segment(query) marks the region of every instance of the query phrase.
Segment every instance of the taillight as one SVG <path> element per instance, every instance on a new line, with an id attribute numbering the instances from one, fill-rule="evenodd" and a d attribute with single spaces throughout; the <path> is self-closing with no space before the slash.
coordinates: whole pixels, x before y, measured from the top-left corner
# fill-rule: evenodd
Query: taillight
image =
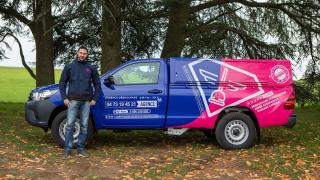
<path id="1" fill-rule="evenodd" d="M 295 103 L 295 95 L 294 90 L 287 100 L 284 105 L 284 108 L 287 109 L 294 109 Z"/>

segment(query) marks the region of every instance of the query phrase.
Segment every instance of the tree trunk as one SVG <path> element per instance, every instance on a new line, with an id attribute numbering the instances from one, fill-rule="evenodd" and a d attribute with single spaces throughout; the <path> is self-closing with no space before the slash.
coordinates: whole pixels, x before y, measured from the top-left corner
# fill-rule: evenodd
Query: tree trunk
<path id="1" fill-rule="evenodd" d="M 36 85 L 37 87 L 55 83 L 54 76 L 53 53 L 53 20 L 51 12 L 51 0 L 37 0 L 36 3 L 36 7 L 34 11 L 34 20 L 32 25 L 30 25 L 32 33 L 34 37 L 36 46 Z"/>
<path id="2" fill-rule="evenodd" d="M 161 58 L 178 57 L 180 57 L 183 49 L 185 45 L 186 31 L 186 26 L 189 14 L 188 10 L 190 5 L 190 1 L 170 0 L 169 0 L 168 4 L 170 11 L 169 23 L 161 56 Z"/>
<path id="3" fill-rule="evenodd" d="M 101 75 L 110 69 L 111 69 L 115 67 L 121 63 L 121 22 L 120 17 L 121 5 L 121 1 L 119 0 L 112 0 L 112 4 L 111 4 L 107 1 L 106 0 L 104 6 L 103 4 L 102 23 L 102 30 L 101 34 L 102 42 L 102 49 L 101 70 Z"/>

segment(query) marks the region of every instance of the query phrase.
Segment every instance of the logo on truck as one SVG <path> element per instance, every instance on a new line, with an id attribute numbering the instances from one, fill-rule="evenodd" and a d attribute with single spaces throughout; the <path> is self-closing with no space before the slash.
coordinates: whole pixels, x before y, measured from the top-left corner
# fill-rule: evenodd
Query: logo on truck
<path id="1" fill-rule="evenodd" d="M 222 111 L 225 107 L 238 105 L 248 100 L 260 95 L 264 92 L 258 79 L 256 75 L 252 73 L 221 61 L 210 59 L 199 59 L 188 64 L 188 66 L 196 83 L 206 110 L 208 117 L 212 117 Z M 250 82 L 250 89 L 243 81 Z M 237 97 L 245 97 L 240 99 Z"/>
<path id="2" fill-rule="evenodd" d="M 275 66 L 274 66 L 271 70 L 270 74 L 272 79 L 276 82 L 280 84 L 286 83 L 289 79 L 289 72 L 287 68 L 285 66 L 281 65 L 277 65 Z"/>

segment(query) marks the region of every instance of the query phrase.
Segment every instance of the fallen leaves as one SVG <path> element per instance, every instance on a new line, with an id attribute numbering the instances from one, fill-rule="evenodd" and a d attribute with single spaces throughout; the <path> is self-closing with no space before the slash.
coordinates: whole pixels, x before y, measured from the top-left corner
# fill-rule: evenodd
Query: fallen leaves
<path id="1" fill-rule="evenodd" d="M 152 157 L 148 158 L 151 160 L 160 160 L 156 157 Z"/>
<path id="2" fill-rule="evenodd" d="M 27 140 L 24 139 L 19 136 L 15 136 L 16 139 L 25 144 L 29 143 L 27 141 Z"/>
<path id="3" fill-rule="evenodd" d="M 246 161 L 246 165 L 249 167 L 253 165 L 252 164 L 250 161 Z"/>
<path id="4" fill-rule="evenodd" d="M 39 163 L 41 160 L 38 158 L 33 159 L 31 158 L 24 158 L 22 159 L 26 162 L 33 163 Z"/>
<path id="5" fill-rule="evenodd" d="M 45 168 L 37 167 L 36 169 L 38 170 L 45 171 L 46 169 Z"/>
<path id="6" fill-rule="evenodd" d="M 310 119 L 307 124 L 313 123 L 312 128 L 299 126 L 292 130 L 280 128 L 262 130 L 261 143 L 250 149 L 231 151 L 222 150 L 213 143 L 208 141 L 202 134 L 194 131 L 180 137 L 167 137 L 156 131 L 148 132 L 142 131 L 120 135 L 109 133 L 105 136 L 99 133 L 96 141 L 89 146 L 90 158 L 85 160 L 72 156 L 67 162 L 61 159 L 62 150 L 53 144 L 51 137 L 40 130 L 36 130 L 24 122 L 25 121 L 10 121 L 11 127 L 5 129 L 0 127 L 0 137 L 5 137 L 6 142 L 0 145 L 0 168 L 8 170 L 2 178 L 9 179 L 15 179 L 26 172 L 31 172 L 27 178 L 39 179 L 41 175 L 49 173 L 61 178 L 76 179 L 80 178 L 89 179 L 110 179 L 115 177 L 119 179 L 132 179 L 136 178 L 147 179 L 173 179 L 172 177 L 179 179 L 211 179 L 215 178 L 224 179 L 228 178 L 241 179 L 255 179 L 272 177 L 282 179 L 320 179 L 320 138 L 318 134 L 320 126 Z M 305 136 L 305 131 L 310 131 L 310 133 Z"/>
<path id="7" fill-rule="evenodd" d="M 307 164 L 305 160 L 303 159 L 297 159 L 296 167 L 297 166 L 305 166 Z"/>
<path id="8" fill-rule="evenodd" d="M 4 178 L 9 179 L 15 179 L 17 177 L 11 174 L 8 174 L 4 176 L 6 177 Z"/>

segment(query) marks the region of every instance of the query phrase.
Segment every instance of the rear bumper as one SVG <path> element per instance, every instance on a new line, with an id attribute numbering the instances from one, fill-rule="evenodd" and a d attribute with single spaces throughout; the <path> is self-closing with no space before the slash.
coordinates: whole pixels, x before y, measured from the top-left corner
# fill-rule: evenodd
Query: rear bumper
<path id="1" fill-rule="evenodd" d="M 288 121 L 286 125 L 283 125 L 288 128 L 293 128 L 296 124 L 297 119 L 296 114 L 292 114 L 288 119 Z"/>
<path id="2" fill-rule="evenodd" d="M 42 128 L 46 130 L 48 129 L 48 124 L 50 116 L 53 111 L 56 107 L 57 106 L 48 100 L 43 100 L 41 101 L 27 101 L 25 104 L 25 118 L 28 123 L 34 126 Z"/>

